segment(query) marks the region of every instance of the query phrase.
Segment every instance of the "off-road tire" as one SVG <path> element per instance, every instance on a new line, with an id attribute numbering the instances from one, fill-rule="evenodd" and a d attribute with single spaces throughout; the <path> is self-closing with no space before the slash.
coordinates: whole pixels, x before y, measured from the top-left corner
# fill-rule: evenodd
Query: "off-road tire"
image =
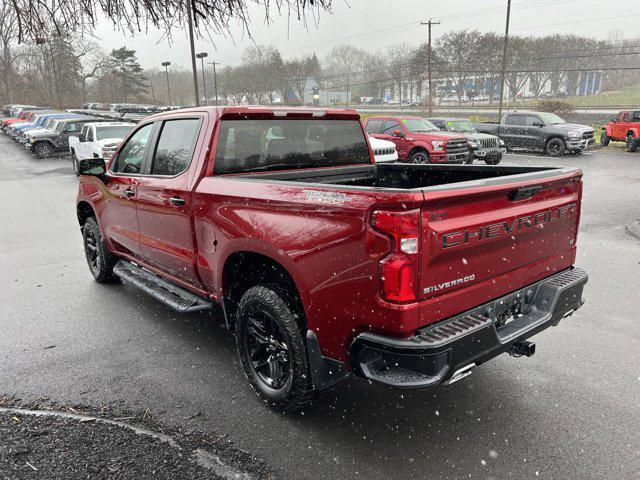
<path id="1" fill-rule="evenodd" d="M 409 158 L 409 163 L 416 164 L 428 164 L 429 162 L 429 154 L 427 151 L 423 150 L 417 150 L 413 152 Z"/>
<path id="2" fill-rule="evenodd" d="M 610 139 L 607 134 L 606 131 L 602 131 L 600 139 L 600 144 L 602 147 L 606 147 L 609 145 L 610 141 Z"/>
<path id="3" fill-rule="evenodd" d="M 113 274 L 113 269 L 119 259 L 108 250 L 105 244 L 96 220 L 90 216 L 86 221 L 82 229 L 85 254 L 89 268 L 95 280 L 101 283 L 112 283 L 119 278 Z M 92 258 L 93 250 L 91 245 L 95 246 L 97 252 L 99 256 L 97 262 Z"/>
<path id="4" fill-rule="evenodd" d="M 79 167 L 79 163 L 76 155 L 74 150 L 71 150 L 70 156 L 74 170 L 76 176 L 80 176 Z"/>
<path id="5" fill-rule="evenodd" d="M 626 138 L 626 147 L 628 152 L 633 152 L 637 151 L 638 147 L 638 143 L 636 138 L 634 134 L 633 133 L 629 133 Z"/>
<path id="6" fill-rule="evenodd" d="M 497 165 L 500 163 L 502 159 L 502 155 L 500 155 L 489 159 L 485 159 L 485 163 L 488 165 Z"/>
<path id="7" fill-rule="evenodd" d="M 54 154 L 54 149 L 49 143 L 45 142 L 39 142 L 34 145 L 33 150 L 35 154 L 38 158 L 49 158 Z"/>
<path id="8" fill-rule="evenodd" d="M 550 156 L 556 157 L 561 156 L 565 153 L 566 149 L 566 144 L 563 139 L 557 138 L 551 138 L 547 143 L 545 149 L 545 153 Z"/>
<path id="9" fill-rule="evenodd" d="M 259 285 L 248 289 L 241 298 L 238 306 L 235 325 L 236 344 L 238 353 L 245 375 L 257 393 L 272 409 L 283 412 L 293 412 L 298 411 L 310 403 L 312 396 L 312 392 L 309 361 L 302 328 L 299 322 L 299 316 L 290 302 L 285 301 L 286 296 L 278 293 L 276 288 L 269 285 Z M 277 324 L 280 330 L 284 335 L 288 351 L 289 372 L 285 383 L 281 388 L 275 389 L 270 387 L 255 370 L 249 357 L 248 338 L 250 334 L 248 330 L 250 317 L 259 311 L 266 312 Z"/>

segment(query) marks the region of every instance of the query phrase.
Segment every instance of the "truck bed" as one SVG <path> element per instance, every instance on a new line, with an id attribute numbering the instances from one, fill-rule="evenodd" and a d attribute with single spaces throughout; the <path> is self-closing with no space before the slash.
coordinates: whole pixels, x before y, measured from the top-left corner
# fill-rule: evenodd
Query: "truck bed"
<path id="1" fill-rule="evenodd" d="M 513 182 L 543 180 L 562 175 L 578 173 L 578 169 L 554 167 L 492 166 L 474 165 L 470 166 L 448 165 L 432 165 L 383 164 L 295 171 L 252 173 L 237 176 L 245 179 L 311 183 L 357 187 L 368 187 L 380 189 L 390 189 L 432 191 L 445 189 L 500 185 Z"/>

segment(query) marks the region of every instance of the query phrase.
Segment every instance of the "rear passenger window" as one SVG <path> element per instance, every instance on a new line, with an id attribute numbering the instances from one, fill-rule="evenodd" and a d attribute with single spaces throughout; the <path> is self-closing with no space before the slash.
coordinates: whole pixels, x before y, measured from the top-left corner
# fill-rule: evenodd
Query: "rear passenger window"
<path id="1" fill-rule="evenodd" d="M 153 160 L 151 174 L 156 175 L 174 176 L 186 170 L 191 162 L 196 140 L 199 132 L 200 119 L 185 119 L 169 120 L 165 121 L 162 127 Z"/>
<path id="2" fill-rule="evenodd" d="M 506 117 L 505 122 L 506 125 L 521 126 L 525 125 L 525 117 L 522 115 L 510 115 Z"/>
<path id="3" fill-rule="evenodd" d="M 366 125 L 366 131 L 370 134 L 380 134 L 382 127 L 383 120 L 370 120 Z"/>
<path id="4" fill-rule="evenodd" d="M 625 112 L 623 118 L 623 120 L 621 121 L 628 122 L 630 118 L 630 114 L 629 112 Z"/>

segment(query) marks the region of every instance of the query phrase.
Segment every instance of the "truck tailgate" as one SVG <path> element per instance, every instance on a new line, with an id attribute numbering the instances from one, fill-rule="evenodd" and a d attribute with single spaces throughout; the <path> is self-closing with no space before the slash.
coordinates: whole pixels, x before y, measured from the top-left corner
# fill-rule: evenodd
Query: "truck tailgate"
<path id="1" fill-rule="evenodd" d="M 433 305 L 433 318 L 456 313 L 538 280 L 570 266 L 575 258 L 575 244 L 579 220 L 582 185 L 581 180 L 582 172 L 578 170 L 568 172 L 564 170 L 536 180 L 520 181 L 508 181 L 497 184 L 458 189 L 424 190 L 425 201 L 421 212 L 422 234 L 420 250 L 419 294 L 421 299 Z M 427 312 L 422 318 L 429 324 L 431 315 Z"/>

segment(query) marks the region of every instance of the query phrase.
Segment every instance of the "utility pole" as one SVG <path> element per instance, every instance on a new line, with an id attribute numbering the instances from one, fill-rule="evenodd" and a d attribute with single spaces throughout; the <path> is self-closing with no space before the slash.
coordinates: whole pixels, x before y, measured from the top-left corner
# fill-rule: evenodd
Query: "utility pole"
<path id="1" fill-rule="evenodd" d="M 428 109 L 430 115 L 432 111 L 432 100 L 433 96 L 432 79 L 432 68 L 431 64 L 432 56 L 432 25 L 441 25 L 441 22 L 435 22 L 431 18 L 426 22 L 421 22 L 421 25 L 428 25 L 428 53 L 427 51 L 428 59 L 428 87 L 429 91 L 428 100 Z"/>
<path id="2" fill-rule="evenodd" d="M 55 62 L 55 56 L 52 44 L 52 37 L 49 38 L 45 37 L 39 37 L 35 39 L 37 45 L 49 44 L 49 49 L 51 60 L 51 67 L 53 71 L 54 78 L 54 82 L 56 87 L 56 93 L 58 98 L 58 102 L 60 110 L 64 109 L 63 108 L 63 104 L 61 92 L 59 79 L 57 69 Z"/>
<path id="3" fill-rule="evenodd" d="M 161 65 L 165 67 L 166 80 L 168 93 L 168 105 L 171 105 L 171 98 L 170 87 L 168 71 L 168 66 L 171 65 L 171 62 L 166 61 L 161 63 Z"/>
<path id="4" fill-rule="evenodd" d="M 205 52 L 203 52 L 196 54 L 196 58 L 200 58 L 201 62 L 202 74 L 203 87 L 203 91 L 205 103 L 205 105 L 208 105 L 208 102 L 206 90 L 206 83 L 205 76 L 204 59 L 209 55 Z"/>
<path id="5" fill-rule="evenodd" d="M 196 58 L 194 41 L 193 22 L 192 7 L 191 0 L 185 0 L 186 4 L 188 25 L 189 38 L 190 46 L 190 52 L 192 68 L 193 83 L 194 87 L 194 92 L 195 106 L 198 107 L 200 103 L 199 100 L 197 73 Z"/>
<path id="6" fill-rule="evenodd" d="M 503 46 L 503 54 L 501 72 L 501 80 L 499 105 L 498 116 L 498 121 L 500 122 L 502 118 L 503 101 L 507 58 L 508 42 L 509 30 L 510 16 L 511 0 L 507 0 L 507 11 L 505 33 L 504 41 Z"/>
<path id="7" fill-rule="evenodd" d="M 214 62 L 208 62 L 213 66 L 214 80 L 214 85 L 215 103 L 216 107 L 218 104 L 218 95 L 217 80 L 216 65 L 220 65 L 220 62 L 212 61 Z"/>

